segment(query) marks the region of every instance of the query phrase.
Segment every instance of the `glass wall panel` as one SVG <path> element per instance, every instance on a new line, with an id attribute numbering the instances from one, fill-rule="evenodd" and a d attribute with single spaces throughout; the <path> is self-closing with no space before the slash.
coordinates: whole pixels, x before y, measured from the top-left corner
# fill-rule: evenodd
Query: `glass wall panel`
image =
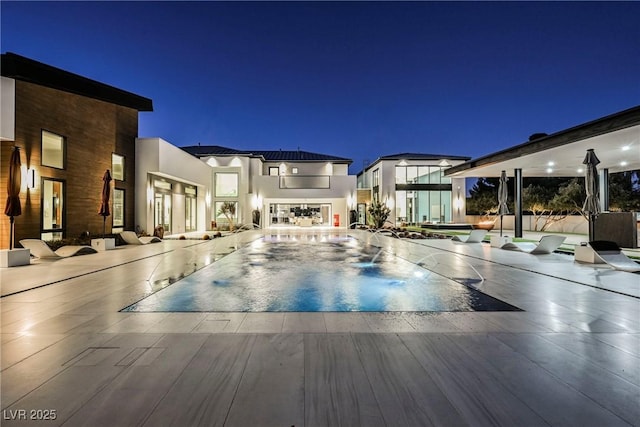
<path id="1" fill-rule="evenodd" d="M 418 172 L 417 170 L 417 166 L 407 166 L 407 182 L 408 184 L 412 184 L 417 182 L 417 176 Z"/>
<path id="2" fill-rule="evenodd" d="M 438 166 L 432 166 L 428 168 L 430 173 L 429 172 L 430 177 L 429 179 L 429 183 L 433 184 L 437 184 L 441 183 L 441 168 Z"/>
<path id="3" fill-rule="evenodd" d="M 402 166 L 396 166 L 395 168 L 396 174 L 395 184 L 406 184 L 406 167 Z"/>
<path id="4" fill-rule="evenodd" d="M 418 169 L 418 183 L 422 184 L 426 184 L 429 183 L 429 167 L 427 166 L 419 166 Z"/>
<path id="5" fill-rule="evenodd" d="M 64 182 L 45 178 L 43 179 L 42 196 L 42 234 L 48 236 L 50 241 L 52 238 L 62 238 L 64 227 Z"/>
<path id="6" fill-rule="evenodd" d="M 396 210 L 395 215 L 396 219 L 396 223 L 407 222 L 407 191 L 396 191 Z"/>

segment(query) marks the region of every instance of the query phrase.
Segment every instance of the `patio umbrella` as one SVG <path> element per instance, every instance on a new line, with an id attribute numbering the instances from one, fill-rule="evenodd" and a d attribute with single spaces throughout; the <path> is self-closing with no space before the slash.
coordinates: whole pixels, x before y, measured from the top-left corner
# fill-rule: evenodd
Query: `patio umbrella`
<path id="1" fill-rule="evenodd" d="M 21 215 L 21 204 L 19 196 L 21 188 L 21 182 L 22 178 L 21 173 L 21 169 L 20 152 L 18 147 L 15 147 L 10 158 L 9 169 L 9 175 L 7 185 L 7 195 L 8 193 L 4 214 L 10 217 L 10 226 L 9 249 L 13 249 L 14 227 L 14 217 Z"/>
<path id="2" fill-rule="evenodd" d="M 507 204 L 508 196 L 508 192 L 507 183 L 508 179 L 505 171 L 502 171 L 499 182 L 498 193 L 498 202 L 499 204 L 498 209 L 498 213 L 500 216 L 500 236 L 502 236 L 503 230 L 503 215 L 509 214 L 509 210 Z"/>
<path id="3" fill-rule="evenodd" d="M 101 203 L 99 211 L 99 215 L 103 217 L 103 238 L 105 237 L 106 231 L 106 217 L 110 215 L 109 203 L 110 197 L 110 183 L 112 179 L 111 176 L 110 171 L 107 169 L 104 174 L 102 179 L 103 181 L 103 186 L 101 196 Z"/>
<path id="4" fill-rule="evenodd" d="M 585 182 L 586 198 L 582 209 L 584 214 L 587 215 L 589 222 L 589 241 L 594 241 L 594 229 L 597 216 L 600 212 L 599 189 L 597 166 L 600 162 L 593 149 L 588 149 L 583 164 L 585 164 Z"/>

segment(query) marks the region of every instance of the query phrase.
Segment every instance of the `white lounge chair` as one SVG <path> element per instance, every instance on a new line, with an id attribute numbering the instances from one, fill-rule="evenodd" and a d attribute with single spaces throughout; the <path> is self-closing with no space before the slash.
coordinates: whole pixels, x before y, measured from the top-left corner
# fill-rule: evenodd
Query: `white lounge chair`
<path id="1" fill-rule="evenodd" d="M 473 229 L 469 235 L 463 236 L 454 235 L 451 240 L 466 243 L 479 243 L 483 240 L 487 233 L 487 230 L 481 229 Z"/>
<path id="2" fill-rule="evenodd" d="M 547 235 L 542 237 L 538 243 L 518 242 L 509 242 L 500 247 L 501 249 L 521 251 L 533 254 L 550 254 L 560 247 L 566 238 L 565 236 L 551 235 Z"/>
<path id="3" fill-rule="evenodd" d="M 124 243 L 137 245 L 153 243 L 161 242 L 163 240 L 155 236 L 144 236 L 138 237 L 135 232 L 131 231 L 124 231 L 119 234 L 125 242 Z"/>
<path id="4" fill-rule="evenodd" d="M 589 245 L 595 252 L 598 258 L 599 258 L 614 269 L 629 272 L 640 272 L 640 265 L 622 253 L 621 249 L 615 242 L 607 241 L 590 241 Z"/>
<path id="5" fill-rule="evenodd" d="M 23 247 L 30 250 L 30 254 L 38 258 L 64 258 L 72 256 L 89 254 L 93 253 L 97 253 L 97 250 L 89 246 L 79 245 L 72 245 L 64 246 L 54 251 L 43 241 L 38 239 L 24 239 L 19 241 Z"/>

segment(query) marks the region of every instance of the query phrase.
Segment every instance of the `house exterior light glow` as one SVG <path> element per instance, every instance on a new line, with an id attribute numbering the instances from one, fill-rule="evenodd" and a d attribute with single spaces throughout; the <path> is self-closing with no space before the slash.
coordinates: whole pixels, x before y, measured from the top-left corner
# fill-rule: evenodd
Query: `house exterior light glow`
<path id="1" fill-rule="evenodd" d="M 465 179 L 452 179 L 444 177 L 444 170 L 469 160 L 468 157 L 414 153 L 403 153 L 380 157 L 357 175 L 358 188 L 357 217 L 358 222 L 366 222 L 368 206 L 374 202 L 383 202 L 392 210 L 388 221 L 396 225 L 420 225 L 426 223 L 438 224 L 443 223 L 465 223 L 465 213 L 464 199 L 458 196 L 455 201 L 451 190 L 455 187 L 460 194 L 465 195 Z"/>
<path id="2" fill-rule="evenodd" d="M 0 124 L 1 158 L 7 160 L 14 146 L 20 148 L 22 164 L 24 168 L 23 190 L 20 195 L 23 213 L 16 219 L 15 240 L 30 238 L 49 240 L 80 236 L 87 231 L 93 235 L 103 234 L 103 218 L 98 213 L 105 170 L 114 170 L 114 158 L 119 159 L 118 167 L 120 173 L 112 183 L 111 214 L 106 220 L 106 232 L 110 233 L 124 227 L 134 229 L 135 145 L 138 129 L 138 112 L 154 110 L 150 99 L 53 67 L 13 53 L 3 53 L 1 57 L 0 77 L 1 111 Z M 8 221 L 0 221 L 0 247 L 7 248 L 9 240 Z M 8 164 L 3 161 L 0 165 L 0 187 L 5 189 L 8 176 Z"/>

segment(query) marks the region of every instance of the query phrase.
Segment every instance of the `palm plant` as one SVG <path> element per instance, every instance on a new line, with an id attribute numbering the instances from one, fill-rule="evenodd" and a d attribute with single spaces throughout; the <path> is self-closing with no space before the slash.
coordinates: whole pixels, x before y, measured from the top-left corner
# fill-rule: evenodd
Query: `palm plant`
<path id="1" fill-rule="evenodd" d="M 236 203 L 228 201 L 222 203 L 217 213 L 219 215 L 224 215 L 229 223 L 229 230 L 232 231 L 234 230 L 234 219 L 236 212 Z"/>
<path id="2" fill-rule="evenodd" d="M 384 204 L 378 201 L 371 203 L 368 209 L 368 212 L 370 216 L 370 219 L 376 229 L 382 228 L 387 220 L 391 212 L 390 208 Z"/>

